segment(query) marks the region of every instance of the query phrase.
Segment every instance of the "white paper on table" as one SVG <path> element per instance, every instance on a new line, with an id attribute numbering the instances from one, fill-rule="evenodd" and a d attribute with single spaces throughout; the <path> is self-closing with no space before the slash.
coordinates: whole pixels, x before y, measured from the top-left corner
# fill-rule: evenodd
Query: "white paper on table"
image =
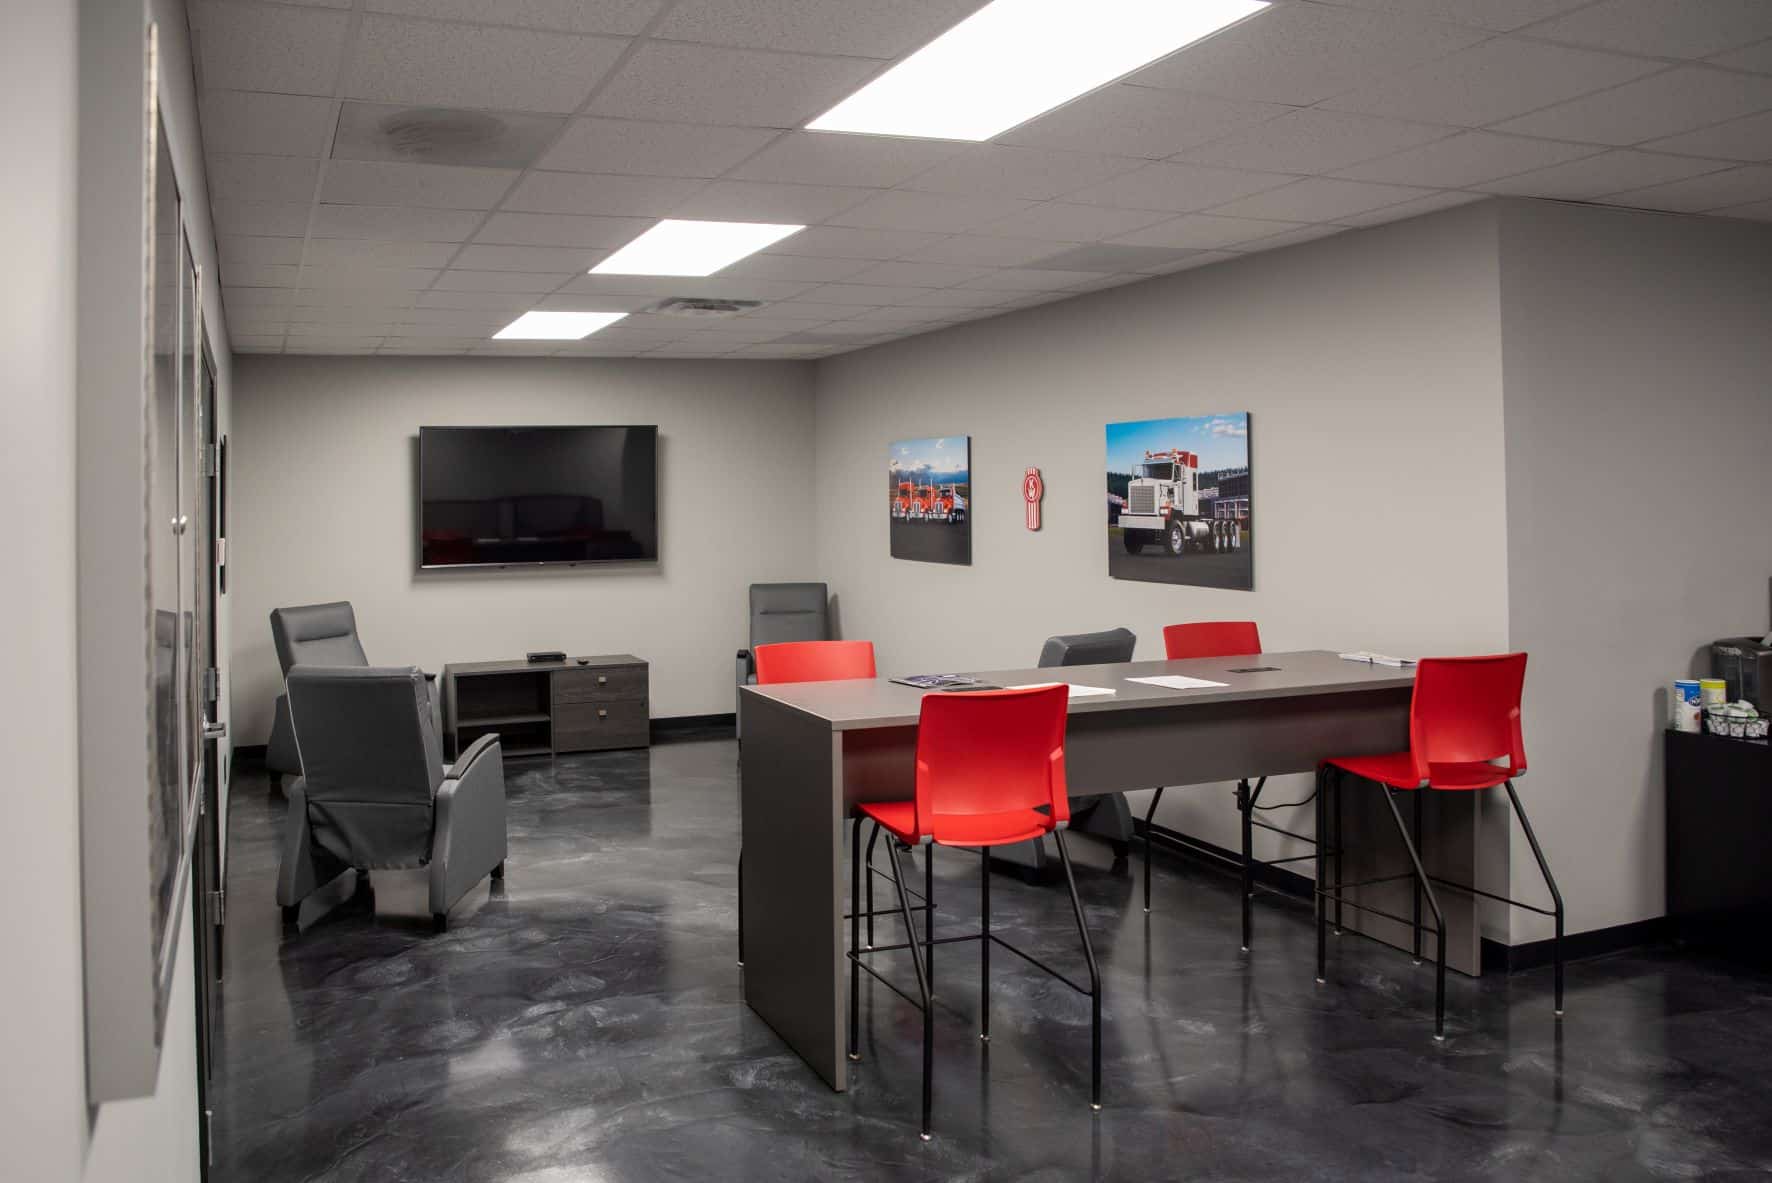
<path id="1" fill-rule="evenodd" d="M 1229 684 L 1220 682 L 1179 675 L 1158 675 L 1154 676 L 1129 678 L 1128 681 L 1178 690 L 1225 687 Z"/>
<path id="2" fill-rule="evenodd" d="M 1011 689 L 1031 689 L 1062 685 L 1067 686 L 1071 698 L 1099 695 L 1111 695 L 1115 693 L 1115 689 L 1087 685 L 1063 682 L 1043 682 L 1007 687 Z"/>

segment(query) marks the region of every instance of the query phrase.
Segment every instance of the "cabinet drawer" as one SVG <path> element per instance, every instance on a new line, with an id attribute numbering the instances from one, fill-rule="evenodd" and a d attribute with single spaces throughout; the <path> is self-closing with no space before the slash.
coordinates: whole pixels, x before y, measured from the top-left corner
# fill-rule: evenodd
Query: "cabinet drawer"
<path id="1" fill-rule="evenodd" d="M 552 677 L 552 693 L 555 704 L 564 703 L 643 699 L 647 697 L 648 680 L 646 666 L 593 666 L 556 671 Z"/>
<path id="2" fill-rule="evenodd" d="M 649 715 L 647 701 L 643 700 L 567 703 L 556 706 L 553 719 L 553 744 L 555 752 L 567 752 L 648 746 L 649 740 Z"/>

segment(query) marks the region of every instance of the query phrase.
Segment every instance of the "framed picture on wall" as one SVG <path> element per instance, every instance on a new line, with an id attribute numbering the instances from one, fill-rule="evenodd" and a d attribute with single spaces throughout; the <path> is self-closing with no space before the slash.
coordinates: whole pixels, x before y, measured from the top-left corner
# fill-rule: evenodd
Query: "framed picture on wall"
<path id="1" fill-rule="evenodd" d="M 1116 423 L 1106 425 L 1106 457 L 1108 572 L 1112 578 L 1239 590 L 1253 590 L 1250 417 L 1246 411 L 1201 416 Z"/>
<path id="2" fill-rule="evenodd" d="M 896 441 L 888 447 L 888 504 L 891 557 L 919 561 L 969 565 L 971 560 L 970 532 L 971 528 L 970 436 L 952 436 Z"/>

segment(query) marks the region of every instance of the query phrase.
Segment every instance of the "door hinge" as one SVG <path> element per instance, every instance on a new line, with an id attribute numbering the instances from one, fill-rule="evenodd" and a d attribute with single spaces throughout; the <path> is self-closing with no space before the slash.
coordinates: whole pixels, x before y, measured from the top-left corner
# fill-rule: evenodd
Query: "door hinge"
<path id="1" fill-rule="evenodd" d="M 208 893 L 210 923 L 218 927 L 225 924 L 225 890 L 217 890 Z"/>
<path id="2" fill-rule="evenodd" d="M 203 449 L 203 475 L 212 479 L 217 476 L 219 469 L 218 448 L 212 444 L 204 444 Z"/>
<path id="3" fill-rule="evenodd" d="M 205 669 L 202 678 L 202 691 L 205 701 L 212 703 L 216 701 L 219 695 L 219 671 L 215 666 Z"/>

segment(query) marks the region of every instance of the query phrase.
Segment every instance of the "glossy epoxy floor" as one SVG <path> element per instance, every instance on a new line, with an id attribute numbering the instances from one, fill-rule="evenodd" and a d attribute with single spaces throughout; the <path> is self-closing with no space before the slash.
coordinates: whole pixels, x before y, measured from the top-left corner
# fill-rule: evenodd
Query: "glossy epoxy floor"
<path id="1" fill-rule="evenodd" d="M 421 874 L 378 873 L 373 898 L 309 901 L 299 933 L 284 934 L 272 897 L 283 803 L 258 775 L 237 776 L 233 798 L 227 974 L 214 1094 L 216 1179 L 224 1183 L 307 1181 L 562 1183 L 653 1180 L 900 1179 L 1075 1180 L 1749 1179 L 1772 1174 L 1772 978 L 1654 952 L 1573 964 L 1566 1019 L 1553 1022 L 1545 972 L 1450 985 L 1448 1041 L 1431 1040 L 1431 969 L 1350 934 L 1332 946 L 1329 984 L 1313 983 L 1314 929 L 1302 902 L 1263 897 L 1253 956 L 1239 954 L 1233 879 L 1159 854 L 1154 915 L 1140 910 L 1136 864 L 1116 871 L 1104 846 L 1078 839 L 1079 880 L 1105 976 L 1105 1110 L 1089 1114 L 1087 1002 L 1005 954 L 993 959 L 993 1042 L 977 1042 L 977 946 L 938 949 L 936 1140 L 916 1139 L 920 1016 L 885 988 L 864 983 L 863 1056 L 849 1094 L 833 1094 L 744 1005 L 735 954 L 736 752 L 731 740 L 509 765 L 510 857 L 503 889 L 478 888 L 454 911 L 449 934 L 430 935 Z M 1081 969 L 1063 890 L 994 877 L 993 925 L 1039 956 Z M 977 858 L 946 851 L 936 863 L 944 929 L 976 920 Z"/>

